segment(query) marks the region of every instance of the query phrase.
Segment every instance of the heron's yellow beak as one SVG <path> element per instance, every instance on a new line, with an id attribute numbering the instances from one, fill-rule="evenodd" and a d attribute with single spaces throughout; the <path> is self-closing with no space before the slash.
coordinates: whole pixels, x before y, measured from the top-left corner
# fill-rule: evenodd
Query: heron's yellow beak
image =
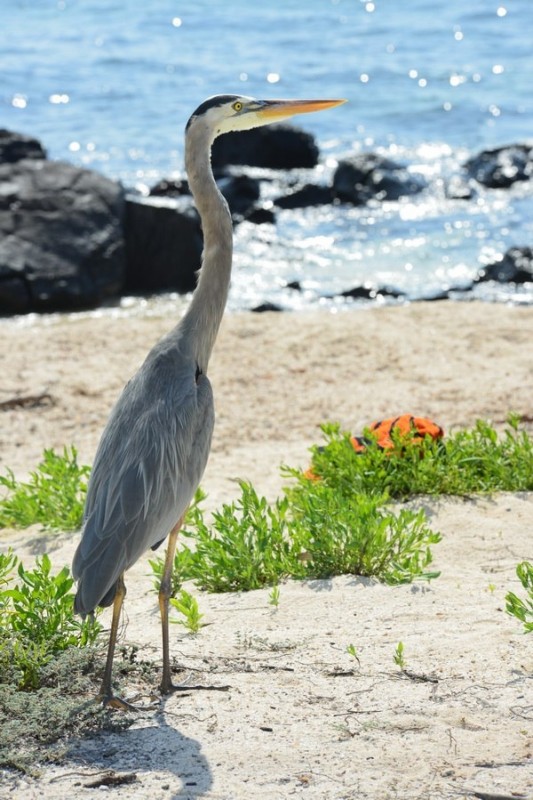
<path id="1" fill-rule="evenodd" d="M 272 122 L 278 119 L 282 120 L 297 114 L 308 113 L 319 111 L 334 107 L 345 103 L 346 99 L 337 99 L 333 100 L 273 100 L 263 101 L 261 108 L 256 112 L 259 118 L 267 122 Z"/>

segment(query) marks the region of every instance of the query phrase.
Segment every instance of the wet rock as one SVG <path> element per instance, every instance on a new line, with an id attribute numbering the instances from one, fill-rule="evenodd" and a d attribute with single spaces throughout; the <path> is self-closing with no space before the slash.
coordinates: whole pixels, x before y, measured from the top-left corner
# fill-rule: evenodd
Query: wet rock
<path id="1" fill-rule="evenodd" d="M 259 313 L 270 312 L 282 312 L 283 308 L 277 304 L 273 303 L 269 301 L 266 301 L 250 309 L 253 312 Z"/>
<path id="2" fill-rule="evenodd" d="M 436 291 L 433 293 L 416 299 L 420 302 L 434 302 L 448 300 L 450 299 L 450 292 L 453 290 L 444 289 L 442 290 Z"/>
<path id="3" fill-rule="evenodd" d="M 383 287 L 377 287 L 366 285 L 360 285 L 341 292 L 340 291 L 339 296 L 347 298 L 358 299 L 375 299 L 379 296 L 397 298 L 405 296 L 403 292 Z"/>
<path id="4" fill-rule="evenodd" d="M 506 251 L 502 258 L 482 268 L 478 273 L 475 279 L 475 283 L 492 280 L 502 283 L 509 283 L 520 284 L 533 281 L 533 249 L 529 247 L 513 247 Z"/>
<path id="5" fill-rule="evenodd" d="M 124 291 L 134 293 L 155 293 L 163 291 L 176 291 L 184 293 L 194 290 L 196 284 L 196 273 L 200 267 L 203 243 L 200 222 L 191 197 L 174 198 L 152 197 L 145 198 L 134 195 L 127 195 L 125 222 L 124 226 L 127 266 L 127 275 Z"/>
<path id="6" fill-rule="evenodd" d="M 426 184 L 422 178 L 412 176 L 405 167 L 389 159 L 374 153 L 369 153 L 356 156 L 340 161 L 334 174 L 333 181 L 333 196 L 342 202 L 348 202 L 354 205 L 362 205 L 371 199 L 386 200 L 396 200 L 403 196 L 417 194 L 425 188 Z"/>
<path id="7" fill-rule="evenodd" d="M 231 175 L 219 179 L 217 182 L 220 190 L 227 202 L 233 217 L 242 218 L 250 211 L 260 196 L 260 182 L 246 175 Z"/>
<path id="8" fill-rule="evenodd" d="M 277 207 L 287 209 L 302 208 L 327 204 L 332 203 L 334 198 L 332 188 L 313 184 L 305 184 L 305 185 L 286 195 L 281 196 L 274 200 L 274 203 Z"/>
<path id="9" fill-rule="evenodd" d="M 533 174 L 533 145 L 515 144 L 513 145 L 485 150 L 467 161 L 464 166 L 468 174 L 481 184 L 489 188 L 509 188 L 514 182 L 529 180 Z"/>
<path id="10" fill-rule="evenodd" d="M 313 136 L 298 128 L 287 125 L 278 125 L 258 128 L 248 131 L 228 133 L 215 140 L 212 150 L 212 164 L 215 169 L 231 164 L 236 165 L 246 165 L 274 169 L 313 168 L 318 162 L 319 152 Z"/>
<path id="11" fill-rule="evenodd" d="M 233 217 L 238 221 L 250 211 L 260 196 L 260 186 L 259 181 L 244 174 L 235 175 L 219 172 L 216 179 L 219 189 L 227 201 Z M 191 195 L 187 179 L 162 179 L 150 191 L 150 197 L 181 197 L 185 195 Z"/>
<path id="12" fill-rule="evenodd" d="M 150 189 L 149 196 L 177 197 L 185 195 L 190 195 L 190 191 L 187 179 L 162 179 Z"/>
<path id="13" fill-rule="evenodd" d="M 275 224 L 275 215 L 271 208 L 269 208 L 262 206 L 256 206 L 244 215 L 243 219 L 254 224 Z"/>
<path id="14" fill-rule="evenodd" d="M 0 129 L 0 164 L 5 163 L 14 163 L 23 159 L 46 159 L 46 152 L 39 141 L 37 139 L 4 129 Z"/>
<path id="15" fill-rule="evenodd" d="M 93 172 L 64 163 L 35 158 L 0 164 L 0 313 L 6 314 L 96 307 L 105 298 L 118 293 L 124 284 L 125 268 L 122 223 L 124 208 L 124 191 L 121 185 Z"/>

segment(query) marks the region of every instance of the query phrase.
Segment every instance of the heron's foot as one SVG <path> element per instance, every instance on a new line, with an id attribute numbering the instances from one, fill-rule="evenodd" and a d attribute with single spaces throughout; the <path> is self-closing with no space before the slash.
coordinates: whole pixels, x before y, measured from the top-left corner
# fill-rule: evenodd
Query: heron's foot
<path id="1" fill-rule="evenodd" d="M 135 712 L 151 710 L 157 707 L 157 703 L 153 703 L 148 705 L 135 705 L 110 692 L 101 692 L 98 697 L 105 709 L 106 708 L 110 708 L 127 712 Z"/>
<path id="2" fill-rule="evenodd" d="M 182 684 L 172 683 L 172 680 L 167 683 L 159 683 L 159 690 L 164 697 L 166 697 L 170 694 L 174 694 L 174 692 L 182 692 L 186 691 L 189 687 Z"/>
<path id="3" fill-rule="evenodd" d="M 174 684 L 170 678 L 162 681 L 159 687 L 162 696 L 166 696 L 170 695 L 176 692 L 181 692 L 188 691 L 191 687 L 187 685 L 187 681 L 181 684 Z"/>

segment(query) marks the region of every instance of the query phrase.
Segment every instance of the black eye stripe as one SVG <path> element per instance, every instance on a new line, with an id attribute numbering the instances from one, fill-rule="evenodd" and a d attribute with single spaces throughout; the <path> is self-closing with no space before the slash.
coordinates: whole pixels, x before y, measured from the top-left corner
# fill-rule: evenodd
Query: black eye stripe
<path id="1" fill-rule="evenodd" d="M 209 109 L 218 107 L 225 104 L 228 104 L 237 100 L 236 95 L 216 95 L 202 102 L 191 116 L 187 124 L 186 128 L 188 128 L 194 118 L 205 114 Z"/>

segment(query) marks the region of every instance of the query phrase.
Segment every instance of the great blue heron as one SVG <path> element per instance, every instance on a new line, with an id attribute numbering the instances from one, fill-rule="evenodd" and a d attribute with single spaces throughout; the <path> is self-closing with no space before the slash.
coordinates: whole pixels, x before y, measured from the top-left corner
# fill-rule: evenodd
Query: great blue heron
<path id="1" fill-rule="evenodd" d="M 262 101 L 243 96 L 221 95 L 209 98 L 198 107 L 187 122 L 185 138 L 185 163 L 191 190 L 202 221 L 204 240 L 203 260 L 197 287 L 184 317 L 150 352 L 137 373 L 126 385 L 110 415 L 97 450 L 88 488 L 81 539 L 73 559 L 73 573 L 78 582 L 74 610 L 85 617 L 100 606 L 114 605 L 106 664 L 100 695 L 104 703 L 124 708 L 128 704 L 113 695 L 111 683 L 113 659 L 121 610 L 125 593 L 124 574 L 148 548 L 155 549 L 170 535 L 159 593 L 163 649 L 162 694 L 173 690 L 169 657 L 168 612 L 172 571 L 178 531 L 207 464 L 214 422 L 213 394 L 207 375 L 208 363 L 226 304 L 232 261 L 232 223 L 228 207 L 216 185 L 210 165 L 211 145 L 217 136 L 226 132 L 249 129 L 285 119 L 295 114 L 318 111 L 339 105 L 343 100 Z"/>

